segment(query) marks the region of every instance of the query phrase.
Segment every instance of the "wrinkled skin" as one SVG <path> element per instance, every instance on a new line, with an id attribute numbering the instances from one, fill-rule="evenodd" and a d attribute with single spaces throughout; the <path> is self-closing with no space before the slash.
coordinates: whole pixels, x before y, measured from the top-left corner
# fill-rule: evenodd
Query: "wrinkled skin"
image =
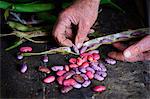
<path id="1" fill-rule="evenodd" d="M 150 35 L 147 36 L 143 38 L 143 39 L 136 43 L 128 47 L 121 43 L 114 43 L 113 45 L 121 51 L 119 52 L 110 52 L 108 55 L 108 56 L 117 60 L 125 61 L 130 62 L 142 61 L 146 60 L 150 60 Z"/>
<path id="2" fill-rule="evenodd" d="M 83 43 L 87 38 L 87 34 L 92 31 L 90 29 L 96 20 L 98 15 L 98 9 L 100 0 L 77 0 L 75 3 L 68 8 L 63 11 L 60 15 L 53 29 L 53 34 L 54 38 L 58 41 L 59 44 L 63 46 L 67 46 L 71 47 L 73 44 L 75 42 L 75 45 L 79 48 L 81 47 Z M 75 36 L 75 41 L 74 41 L 72 41 L 73 35 L 74 35 L 74 31 L 72 31 L 72 24 L 76 25 L 78 27 L 77 34 Z"/>

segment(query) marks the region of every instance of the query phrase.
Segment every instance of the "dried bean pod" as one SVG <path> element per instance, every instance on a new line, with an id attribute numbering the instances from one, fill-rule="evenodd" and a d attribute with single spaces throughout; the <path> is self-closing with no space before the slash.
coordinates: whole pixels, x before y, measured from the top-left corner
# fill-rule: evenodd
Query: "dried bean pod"
<path id="1" fill-rule="evenodd" d="M 61 85 L 62 85 L 65 78 L 64 76 L 61 76 L 57 78 L 58 83 Z"/>
<path id="2" fill-rule="evenodd" d="M 79 83 L 83 83 L 84 82 L 84 78 L 82 76 L 78 74 L 74 75 L 73 74 L 73 79 L 74 79 Z"/>
<path id="3" fill-rule="evenodd" d="M 99 51 L 100 50 L 94 50 L 87 52 L 90 54 L 97 53 L 98 55 Z"/>
<path id="4" fill-rule="evenodd" d="M 50 76 L 46 77 L 43 81 L 45 83 L 50 83 L 54 81 L 55 80 L 55 76 Z"/>
<path id="5" fill-rule="evenodd" d="M 68 72 L 63 75 L 65 78 L 66 79 L 68 79 L 72 77 L 75 73 L 73 70 Z"/>
<path id="6" fill-rule="evenodd" d="M 92 72 L 88 71 L 87 70 L 86 75 L 87 75 L 89 79 L 93 79 L 94 75 Z"/>
<path id="7" fill-rule="evenodd" d="M 73 44 L 73 49 L 75 53 L 80 54 L 79 51 L 79 49 L 74 45 Z"/>
<path id="8" fill-rule="evenodd" d="M 22 64 L 21 68 L 20 72 L 21 70 L 21 73 L 25 73 L 27 70 L 28 69 L 27 64 Z"/>
<path id="9" fill-rule="evenodd" d="M 84 87 L 88 87 L 91 83 L 91 81 L 90 80 L 86 80 L 82 85 Z"/>
<path id="10" fill-rule="evenodd" d="M 72 86 L 77 83 L 74 79 L 71 78 L 69 79 L 64 80 L 63 85 L 66 86 Z"/>
<path id="11" fill-rule="evenodd" d="M 69 61 L 70 63 L 75 64 L 77 61 L 77 59 L 75 58 L 70 58 Z"/>
<path id="12" fill-rule="evenodd" d="M 65 68 L 62 66 L 54 66 L 50 68 L 54 71 L 64 70 L 63 69 Z"/>
<path id="13" fill-rule="evenodd" d="M 61 93 L 67 93 L 73 89 L 73 87 L 71 86 L 65 86 L 61 89 Z"/>
<path id="14" fill-rule="evenodd" d="M 85 80 L 89 80 L 88 76 L 85 74 L 80 74 L 84 79 Z"/>
<path id="15" fill-rule="evenodd" d="M 94 74 L 94 77 L 96 80 L 103 81 L 104 79 L 105 78 L 97 74 Z"/>
<path id="16" fill-rule="evenodd" d="M 116 60 L 108 58 L 106 58 L 105 61 L 109 64 L 113 65 L 116 64 Z"/>
<path id="17" fill-rule="evenodd" d="M 93 91 L 98 92 L 102 92 L 107 89 L 106 88 L 105 86 L 98 85 L 100 86 L 97 86 L 93 87 Z"/>
<path id="18" fill-rule="evenodd" d="M 79 89 L 83 86 L 81 84 L 77 83 L 72 86 L 75 88 Z"/>
<path id="19" fill-rule="evenodd" d="M 87 67 L 86 70 L 92 72 L 94 75 L 95 71 L 93 68 L 89 67 Z"/>
<path id="20" fill-rule="evenodd" d="M 39 66 L 38 71 L 42 71 L 41 72 L 49 74 L 51 72 L 50 69 L 44 66 Z"/>
<path id="21" fill-rule="evenodd" d="M 20 52 L 31 52 L 32 51 L 32 47 L 27 47 L 29 46 L 25 47 L 21 47 L 20 49 Z"/>
<path id="22" fill-rule="evenodd" d="M 87 46 L 83 46 L 80 50 L 80 54 L 81 54 L 85 52 L 87 48 Z"/>
<path id="23" fill-rule="evenodd" d="M 98 43 L 104 43 L 102 44 L 107 43 L 111 43 L 113 41 L 111 39 L 105 38 L 99 41 L 101 42 Z"/>
<path id="24" fill-rule="evenodd" d="M 65 73 L 67 72 L 64 70 L 59 70 L 61 71 L 57 71 L 56 75 L 57 73 L 57 76 L 61 76 Z"/>

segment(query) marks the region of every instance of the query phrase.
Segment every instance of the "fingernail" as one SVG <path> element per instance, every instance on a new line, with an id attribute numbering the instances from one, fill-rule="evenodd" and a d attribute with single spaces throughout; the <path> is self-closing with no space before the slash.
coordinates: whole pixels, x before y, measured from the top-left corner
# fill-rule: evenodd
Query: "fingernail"
<path id="1" fill-rule="evenodd" d="M 78 43 L 77 46 L 78 49 L 81 48 L 82 44 L 80 43 Z"/>
<path id="2" fill-rule="evenodd" d="M 127 58 L 131 57 L 131 52 L 127 50 L 127 51 L 124 52 L 124 56 Z"/>

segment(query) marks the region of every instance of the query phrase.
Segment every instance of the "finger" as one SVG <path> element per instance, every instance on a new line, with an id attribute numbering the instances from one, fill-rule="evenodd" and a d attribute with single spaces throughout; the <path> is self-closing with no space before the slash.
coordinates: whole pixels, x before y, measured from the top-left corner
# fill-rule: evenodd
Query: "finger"
<path id="1" fill-rule="evenodd" d="M 123 55 L 123 53 L 119 52 L 112 52 L 108 53 L 108 56 L 111 58 L 122 61 L 125 61 L 125 59 Z"/>
<path id="2" fill-rule="evenodd" d="M 66 28 L 65 33 L 66 37 L 69 38 L 73 38 L 73 36 L 72 29 L 70 28 Z"/>
<path id="3" fill-rule="evenodd" d="M 86 37 L 85 41 L 88 41 L 89 39 L 90 38 Z"/>
<path id="4" fill-rule="evenodd" d="M 135 44 L 126 49 L 123 54 L 125 54 L 123 55 L 127 58 L 134 56 L 138 56 L 137 55 L 143 52 L 148 51 L 150 50 L 150 35 L 147 36 L 142 39 L 142 40 Z"/>
<path id="5" fill-rule="evenodd" d="M 93 29 L 89 29 L 91 30 L 87 33 L 90 34 L 95 32 L 95 30 Z"/>
<path id="6" fill-rule="evenodd" d="M 148 52 L 143 53 L 144 55 L 144 59 L 150 61 L 150 51 Z"/>
<path id="7" fill-rule="evenodd" d="M 67 27 L 68 27 L 72 24 L 71 23 L 62 21 L 61 20 L 57 20 L 59 21 L 55 24 L 52 34 L 53 33 L 54 38 L 58 41 L 59 44 L 63 46 L 67 46 L 71 47 L 72 45 L 72 41 L 66 38 L 65 32 Z M 66 25 L 66 23 L 67 23 L 67 24 Z"/>
<path id="8" fill-rule="evenodd" d="M 77 34 L 75 40 L 75 45 L 79 48 L 81 48 L 82 45 L 85 40 L 90 29 L 89 25 L 87 24 L 82 23 L 84 22 L 80 22 L 78 26 L 78 29 Z"/>
<path id="9" fill-rule="evenodd" d="M 113 46 L 121 51 L 123 51 L 128 47 L 126 46 L 125 45 L 125 44 L 118 42 L 114 43 L 113 42 Z"/>

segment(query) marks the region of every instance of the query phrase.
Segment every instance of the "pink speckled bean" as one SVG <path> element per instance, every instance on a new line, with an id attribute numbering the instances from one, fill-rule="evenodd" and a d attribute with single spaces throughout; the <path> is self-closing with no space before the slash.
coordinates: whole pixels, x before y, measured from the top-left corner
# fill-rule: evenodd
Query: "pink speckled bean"
<path id="1" fill-rule="evenodd" d="M 32 47 L 27 47 L 29 46 L 25 47 L 21 47 L 20 49 L 20 52 L 31 52 L 32 51 Z"/>
<path id="2" fill-rule="evenodd" d="M 43 81 L 45 83 L 50 83 L 54 81 L 55 80 L 55 76 L 50 76 L 46 77 Z"/>
<path id="3" fill-rule="evenodd" d="M 71 70 L 70 69 L 68 65 L 65 65 L 65 70 L 67 71 Z"/>
<path id="4" fill-rule="evenodd" d="M 77 59 L 75 58 L 70 58 L 69 61 L 70 63 L 75 64 L 77 61 Z"/>
<path id="5" fill-rule="evenodd" d="M 64 70 L 63 69 L 65 68 L 62 66 L 54 66 L 50 68 L 54 71 Z"/>
<path id="6" fill-rule="evenodd" d="M 90 80 L 86 80 L 82 85 L 84 87 L 88 87 L 91 83 L 91 81 Z"/>
<path id="7" fill-rule="evenodd" d="M 91 54 L 93 55 L 93 59 L 95 60 L 99 60 L 100 59 L 100 55 L 96 53 Z"/>
<path id="8" fill-rule="evenodd" d="M 88 62 L 84 62 L 80 67 L 85 68 L 89 66 L 89 63 Z"/>
<path id="9" fill-rule="evenodd" d="M 39 66 L 38 70 L 44 73 L 50 74 L 49 73 L 51 72 L 50 69 L 44 66 Z"/>
<path id="10" fill-rule="evenodd" d="M 87 59 L 91 62 L 94 60 L 93 55 L 88 55 Z"/>
<path id="11" fill-rule="evenodd" d="M 81 63 L 85 62 L 79 57 L 77 59 L 77 65 L 79 65 L 79 66 L 83 64 Z"/>
<path id="12" fill-rule="evenodd" d="M 98 85 L 100 86 L 97 86 L 93 87 L 93 91 L 98 92 L 102 92 L 107 89 L 106 88 L 105 86 Z"/>
<path id="13" fill-rule="evenodd" d="M 67 72 L 64 70 L 59 70 L 61 71 L 57 71 L 56 75 L 59 76 L 61 76 L 65 73 Z"/>
<path id="14" fill-rule="evenodd" d="M 81 54 L 85 52 L 87 48 L 87 46 L 83 46 L 80 50 L 80 54 Z"/>
<path id="15" fill-rule="evenodd" d="M 88 71 L 87 70 L 86 75 L 87 75 L 89 79 L 93 79 L 94 75 L 92 72 Z"/>
<path id="16" fill-rule="evenodd" d="M 72 68 L 76 68 L 80 66 L 76 64 L 75 64 L 70 64 L 69 67 Z"/>
<path id="17" fill-rule="evenodd" d="M 65 78 L 64 76 L 61 76 L 57 78 L 57 82 L 61 85 L 62 85 Z"/>
<path id="18" fill-rule="evenodd" d="M 86 57 L 90 54 L 88 53 L 84 53 L 80 54 L 80 56 L 81 58 Z"/>
<path id="19" fill-rule="evenodd" d="M 97 74 L 94 74 L 94 78 L 99 81 L 103 81 L 104 79 L 105 78 Z"/>
<path id="20" fill-rule="evenodd" d="M 77 83 L 72 86 L 75 88 L 79 89 L 83 86 L 81 84 Z"/>
<path id="21" fill-rule="evenodd" d="M 73 87 L 71 86 L 65 86 L 61 89 L 61 93 L 67 93 L 73 89 Z"/>
<path id="22" fill-rule="evenodd" d="M 66 86 L 72 86 L 77 83 L 74 79 L 71 78 L 69 79 L 64 80 L 63 85 Z"/>

